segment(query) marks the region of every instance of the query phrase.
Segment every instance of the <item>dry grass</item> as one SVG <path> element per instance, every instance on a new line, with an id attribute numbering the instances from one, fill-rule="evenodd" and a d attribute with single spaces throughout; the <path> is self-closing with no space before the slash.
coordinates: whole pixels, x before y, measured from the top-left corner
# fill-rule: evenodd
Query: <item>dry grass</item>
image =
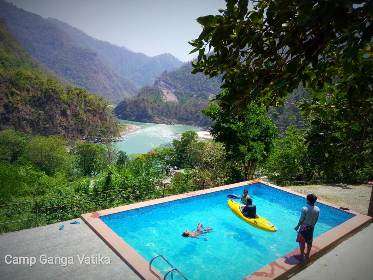
<path id="1" fill-rule="evenodd" d="M 372 186 L 366 184 L 360 185 L 341 185 L 313 185 L 291 186 L 286 186 L 284 187 L 297 192 L 305 194 L 311 193 L 311 192 L 315 194 L 322 199 L 331 203 L 335 203 L 339 206 L 348 208 L 356 211 L 363 214 L 367 214 L 370 199 L 371 191 Z"/>

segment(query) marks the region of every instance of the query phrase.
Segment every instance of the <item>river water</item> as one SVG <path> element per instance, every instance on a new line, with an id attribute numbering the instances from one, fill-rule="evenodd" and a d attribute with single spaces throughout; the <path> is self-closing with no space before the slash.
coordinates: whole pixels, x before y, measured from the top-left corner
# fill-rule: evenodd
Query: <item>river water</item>
<path id="1" fill-rule="evenodd" d="M 197 131 L 195 132 L 202 130 L 197 127 L 185 125 L 172 125 L 164 124 L 146 123 L 127 121 L 121 121 L 121 123 L 139 126 L 139 129 L 126 135 L 119 141 L 114 143 L 115 147 L 119 150 L 121 150 L 129 154 L 135 154 L 144 153 L 148 152 L 154 148 L 171 143 L 173 139 L 178 139 L 183 132 L 190 130 Z"/>

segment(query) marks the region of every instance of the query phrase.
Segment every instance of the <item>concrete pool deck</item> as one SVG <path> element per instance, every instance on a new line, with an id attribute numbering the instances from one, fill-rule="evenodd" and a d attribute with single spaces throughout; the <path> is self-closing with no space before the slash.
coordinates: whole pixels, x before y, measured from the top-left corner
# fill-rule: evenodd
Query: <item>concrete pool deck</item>
<path id="1" fill-rule="evenodd" d="M 6 280 L 36 280 L 51 279 L 60 280 L 68 279 L 72 280 L 79 279 L 95 280 L 104 279 L 126 279 L 130 280 L 140 279 L 118 256 L 99 238 L 92 231 L 84 222 L 77 219 L 82 224 L 72 225 L 66 222 L 0 235 L 0 278 Z M 371 263 L 373 256 L 373 224 L 371 224 L 340 244 L 335 248 L 295 275 L 290 279 L 299 280 L 321 279 L 330 280 L 352 280 L 369 279 L 373 273 L 373 267 Z M 93 255 L 99 253 L 112 259 L 112 265 L 76 265 L 65 267 L 50 265 L 36 265 L 32 266 L 4 264 L 5 255 L 10 254 L 14 256 L 39 256 L 44 254 L 50 256 L 59 256 L 75 254 L 81 254 Z M 58 231 L 59 224 L 65 224 L 64 230 Z"/>
<path id="2" fill-rule="evenodd" d="M 136 275 L 104 242 L 80 219 L 75 219 L 81 224 L 70 224 L 70 221 L 0 235 L 0 279 L 5 280 L 23 280 L 80 279 L 84 280 L 115 279 L 125 279 L 132 280 L 139 279 Z M 22 261 L 13 257 L 28 257 L 36 257 L 36 263 L 32 266 L 25 264 L 15 264 Z M 73 257 L 73 263 L 64 267 L 62 257 Z M 83 259 L 83 256 L 88 256 L 90 264 L 80 264 L 79 258 Z M 43 256 L 52 257 L 55 264 L 43 264 L 47 260 Z M 62 223 L 64 226 L 63 230 L 58 230 Z M 107 264 L 108 258 L 110 259 L 110 264 Z M 6 261 L 5 258 L 9 254 L 12 258 L 8 256 Z M 95 265 L 93 262 L 100 263 Z"/>
<path id="3" fill-rule="evenodd" d="M 81 224 L 72 224 L 68 221 L 56 224 L 0 235 L 0 279 L 94 279 L 141 279 L 112 249 L 80 219 L 76 219 Z M 290 274 L 282 275 L 294 279 L 339 279 L 343 280 L 366 279 L 366 275 L 373 275 L 373 267 L 371 263 L 373 248 L 372 238 L 373 226 L 367 217 L 363 215 L 365 228 L 354 231 L 355 235 L 344 241 L 328 253 L 313 261 L 312 265 L 300 267 L 303 271 L 292 270 Z M 60 264 L 41 264 L 39 259 L 42 255 L 49 257 L 73 257 L 73 263 L 65 267 Z M 14 257 L 36 257 L 37 261 L 32 267 L 26 264 L 5 264 L 5 255 L 10 255 Z M 91 264 L 80 264 L 79 259 L 85 256 L 96 258 L 99 257 L 110 258 L 110 264 L 93 264 L 91 259 Z M 265 267 L 256 274 L 254 279 L 273 279 L 278 276 L 265 271 Z M 194 196 L 190 193 L 179 195 L 184 198 Z M 193 193 L 202 194 L 206 191 L 213 192 L 217 188 Z M 142 202 L 137 207 L 145 206 L 148 202 Z M 58 230 L 61 224 L 65 225 L 64 230 Z M 124 208 L 133 209 L 134 205 L 128 205 Z M 173 198 L 168 197 L 160 200 L 168 201 Z M 275 265 L 268 267 L 271 269 L 276 267 L 278 260 Z M 114 209 L 119 212 L 123 207 Z M 112 211 L 105 210 L 101 213 L 107 213 Z M 218 188 L 229 188 L 229 185 Z M 148 265 L 144 265 L 144 269 L 148 269 Z M 93 220 L 99 220 L 96 216 Z"/>
<path id="4" fill-rule="evenodd" d="M 336 279 L 341 280 L 358 280 L 371 279 L 373 274 L 373 268 L 372 264 L 373 256 L 373 224 L 370 224 L 369 226 L 343 242 L 335 248 L 295 275 L 290 279 L 295 280 L 322 279 L 325 280 L 332 280 Z"/>

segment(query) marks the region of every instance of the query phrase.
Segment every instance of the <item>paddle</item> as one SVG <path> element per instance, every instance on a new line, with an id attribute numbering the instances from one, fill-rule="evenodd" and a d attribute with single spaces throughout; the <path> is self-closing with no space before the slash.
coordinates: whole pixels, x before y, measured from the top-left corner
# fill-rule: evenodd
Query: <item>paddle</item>
<path id="1" fill-rule="evenodd" d="M 228 194 L 227 197 L 233 199 L 238 199 L 241 197 L 234 194 Z"/>

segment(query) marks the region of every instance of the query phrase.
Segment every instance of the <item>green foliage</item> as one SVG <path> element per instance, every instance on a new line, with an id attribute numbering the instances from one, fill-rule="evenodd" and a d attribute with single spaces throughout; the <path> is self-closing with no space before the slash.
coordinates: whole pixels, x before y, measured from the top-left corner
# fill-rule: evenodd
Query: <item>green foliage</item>
<path id="1" fill-rule="evenodd" d="M 200 154 L 202 142 L 198 141 L 198 136 L 196 132 L 192 131 L 185 131 L 181 136 L 181 140 L 173 140 L 173 147 L 175 151 L 175 166 L 182 168 L 192 168 L 195 166 L 197 166 L 200 160 Z"/>
<path id="2" fill-rule="evenodd" d="M 234 111 L 224 111 L 218 102 L 213 102 L 205 111 L 206 115 L 210 117 L 214 122 L 211 132 L 216 140 L 224 144 L 227 153 L 227 157 L 232 163 L 232 167 L 238 168 L 244 178 L 248 179 L 252 178 L 256 168 L 257 163 L 264 162 L 269 155 L 272 147 L 272 142 L 276 135 L 276 127 L 267 115 L 265 108 L 254 103 L 250 104 L 243 110 L 239 114 Z"/>
<path id="3" fill-rule="evenodd" d="M 129 161 L 129 157 L 128 156 L 125 152 L 121 151 L 119 151 L 117 155 L 116 164 L 119 166 L 123 166 Z"/>
<path id="4" fill-rule="evenodd" d="M 353 74 L 349 65 L 351 61 L 357 57 L 359 52 L 370 44 L 370 32 L 369 1 L 361 1 L 357 6 L 355 1 L 348 0 L 340 1 L 251 1 L 253 8 L 248 10 L 248 0 L 230 0 L 219 15 L 210 15 L 197 19 L 204 29 L 198 38 L 192 41 L 191 45 L 195 47 L 194 52 L 198 52 L 198 59 L 194 64 L 194 72 L 201 72 L 213 76 L 223 74 L 223 87 L 231 89 L 230 94 L 226 96 L 226 100 L 234 99 L 241 102 L 259 101 L 269 105 L 276 105 L 277 99 L 285 96 L 303 82 L 306 87 L 315 87 L 322 86 L 324 82 L 334 83 L 337 72 L 332 69 L 340 68 L 344 71 Z M 358 76 L 364 73 L 354 73 Z"/>
<path id="5" fill-rule="evenodd" d="M 77 158 L 77 167 L 81 172 L 85 176 L 90 176 L 99 173 L 108 163 L 107 155 L 105 146 L 100 144 L 84 143 L 77 143 L 75 148 L 73 152 Z"/>
<path id="6" fill-rule="evenodd" d="M 316 91 L 312 92 L 312 96 L 313 100 L 303 106 L 309 122 L 309 128 L 306 135 L 306 139 L 309 144 L 309 148 L 310 162 L 314 168 L 318 178 L 324 181 L 331 182 L 347 182 L 351 183 L 360 182 L 366 182 L 373 177 L 373 109 L 373 96 L 366 99 L 358 98 L 339 90 L 338 86 L 327 86 L 321 91 Z"/>
<path id="7" fill-rule="evenodd" d="M 195 170 L 187 169 L 186 169 L 181 172 L 177 173 L 172 179 L 171 183 L 171 187 L 167 190 L 170 194 L 181 193 L 197 190 L 199 189 L 199 187 L 196 183 L 196 174 Z"/>
<path id="8" fill-rule="evenodd" d="M 285 132 L 284 136 L 275 140 L 273 149 L 264 165 L 265 174 L 270 178 L 280 182 L 303 181 L 310 179 L 310 169 L 307 151 L 307 147 L 304 130 L 303 131 L 291 126 Z"/>
<path id="9" fill-rule="evenodd" d="M 24 151 L 25 145 L 27 141 L 26 135 L 20 132 L 17 132 L 13 130 L 9 129 L 2 131 L 0 131 L 0 160 L 9 161 L 7 162 L 13 163 L 17 161 L 23 153 Z"/>
<path id="10" fill-rule="evenodd" d="M 25 141 L 23 149 L 16 149 L 18 159 L 10 162 L 8 156 L 0 160 L 0 204 L 4 205 L 0 208 L 0 232 L 10 231 L 57 222 L 78 217 L 83 213 L 149 199 L 157 198 L 165 195 L 206 188 L 218 185 L 229 181 L 224 149 L 221 144 L 211 141 L 198 141 L 194 132 L 187 132 L 173 145 L 158 148 L 146 154 L 140 155 L 135 158 L 129 158 L 123 153 L 118 153 L 117 161 L 111 165 L 108 161 L 112 152 L 106 145 L 77 142 L 67 149 L 65 141 L 55 136 L 37 136 L 25 135 L 12 131 L 5 131 L 0 133 L 1 145 L 10 145 L 20 140 Z M 175 170 L 176 158 L 181 166 L 189 168 L 179 170 Z M 68 167 L 70 162 L 74 162 L 75 169 L 71 171 Z"/>
<path id="11" fill-rule="evenodd" d="M 247 105 L 252 103 L 261 104 L 267 107 L 280 105 L 285 97 L 301 84 L 311 94 L 308 104 L 304 107 L 310 130 L 306 137 L 309 145 L 312 164 L 318 177 L 328 181 L 340 180 L 355 181 L 367 180 L 371 175 L 372 150 L 370 145 L 372 137 L 371 125 L 373 120 L 372 112 L 372 81 L 373 69 L 371 31 L 372 22 L 370 1 L 339 1 L 251 1 L 253 9 L 248 9 L 248 0 L 229 0 L 219 15 L 209 15 L 196 20 L 202 25 L 203 29 L 199 37 L 190 43 L 194 48 L 193 52 L 198 52 L 198 59 L 193 64 L 194 72 L 202 72 L 212 77 L 222 74 L 222 88 L 229 89 L 217 96 L 222 111 L 228 114 L 234 109 L 237 114 L 244 111 Z M 333 99 L 333 106 L 326 106 L 326 99 Z"/>
<path id="12" fill-rule="evenodd" d="M 229 166 L 226 161 L 226 152 L 223 145 L 221 143 L 213 141 L 203 141 L 202 144 L 202 148 L 200 152 L 199 161 L 196 166 L 201 170 L 207 171 L 206 178 L 210 181 L 209 185 L 213 185 L 218 186 L 224 184 L 229 178 Z"/>
<path id="13" fill-rule="evenodd" d="M 25 158 L 42 171 L 49 175 L 52 175 L 59 171 L 67 171 L 70 167 L 71 163 L 67 149 L 67 144 L 62 138 L 54 136 L 45 137 L 43 136 L 37 136 L 32 138 L 26 146 L 25 151 Z"/>
<path id="14" fill-rule="evenodd" d="M 0 23 L 0 78 L 1 82 L 0 93 L 2 100 L 0 107 L 0 130 L 11 128 L 25 132 L 44 135 L 62 135 L 68 138 L 109 138 L 117 134 L 117 125 L 106 104 L 101 98 L 91 95 L 85 90 L 65 85 L 60 82 L 50 74 L 45 72 L 37 63 L 33 61 L 10 35 L 4 25 Z"/>

